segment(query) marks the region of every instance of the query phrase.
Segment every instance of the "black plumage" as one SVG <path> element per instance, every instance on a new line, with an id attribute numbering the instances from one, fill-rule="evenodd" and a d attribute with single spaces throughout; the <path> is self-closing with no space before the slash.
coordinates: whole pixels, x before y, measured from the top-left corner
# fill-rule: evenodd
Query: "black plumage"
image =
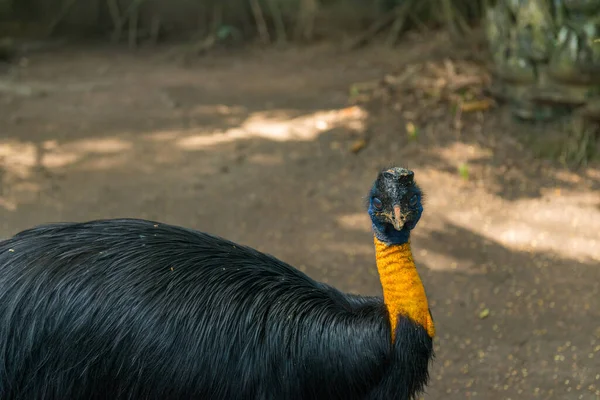
<path id="1" fill-rule="evenodd" d="M 26 230 L 0 244 L 0 400 L 30 399 L 157 399 L 341 399 L 409 399 L 422 390 L 427 381 L 428 364 L 432 356 L 432 340 L 423 328 L 407 318 L 401 318 L 392 344 L 388 312 L 381 298 L 349 295 L 314 280 L 289 265 L 269 255 L 205 233 L 150 221 L 131 219 L 118 219 L 76 223 L 49 224 Z"/>

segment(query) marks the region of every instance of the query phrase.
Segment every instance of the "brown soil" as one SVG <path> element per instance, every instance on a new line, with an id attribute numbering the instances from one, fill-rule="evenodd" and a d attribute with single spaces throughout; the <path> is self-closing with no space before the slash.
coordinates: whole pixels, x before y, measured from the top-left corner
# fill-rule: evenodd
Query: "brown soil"
<path id="1" fill-rule="evenodd" d="M 515 138 L 541 129 L 512 122 L 503 109 L 465 116 L 459 131 L 450 112 L 419 119 L 419 134 L 411 140 L 405 129 L 410 116 L 399 98 L 397 106 L 348 107 L 349 87 L 354 82 L 375 79 L 411 63 L 453 55 L 445 43 L 416 40 L 393 51 L 376 47 L 342 55 L 325 45 L 300 49 L 260 51 L 256 50 L 208 56 L 183 66 L 166 57 L 164 51 L 130 53 L 122 50 L 75 48 L 34 55 L 0 80 L 0 237 L 43 222 L 118 217 L 142 217 L 204 230 L 266 251 L 341 289 L 368 294 L 380 294 L 369 223 L 362 201 L 379 167 L 396 164 L 412 168 L 428 196 L 424 217 L 413 235 L 413 247 L 437 324 L 437 355 L 426 399 L 600 399 L 600 168 L 595 166 L 573 173 L 551 162 L 536 160 Z M 368 144 L 356 154 L 350 150 L 368 132 Z"/>

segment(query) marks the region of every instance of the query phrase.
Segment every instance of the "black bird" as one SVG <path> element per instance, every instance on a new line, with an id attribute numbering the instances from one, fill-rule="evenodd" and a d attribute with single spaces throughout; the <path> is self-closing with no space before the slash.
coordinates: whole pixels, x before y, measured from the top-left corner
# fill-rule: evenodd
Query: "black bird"
<path id="1" fill-rule="evenodd" d="M 434 330 L 425 292 L 411 256 L 409 235 L 422 214 L 422 195 L 409 170 L 394 168 L 380 172 L 368 196 L 368 210 L 373 222 L 377 258 L 384 298 L 345 294 L 310 277 L 274 257 L 206 233 L 145 220 L 118 219 L 44 225 L 23 231 L 0 244 L 0 400 L 205 399 L 293 400 L 298 399 L 411 399 L 422 392 L 427 382 Z"/>

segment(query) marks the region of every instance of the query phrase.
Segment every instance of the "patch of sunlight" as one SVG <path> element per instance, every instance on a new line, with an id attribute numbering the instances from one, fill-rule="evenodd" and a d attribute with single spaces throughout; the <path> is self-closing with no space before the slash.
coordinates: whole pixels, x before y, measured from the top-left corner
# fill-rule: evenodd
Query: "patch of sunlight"
<path id="1" fill-rule="evenodd" d="M 592 168 L 588 168 L 586 171 L 586 175 L 590 178 L 600 180 L 600 169 Z"/>
<path id="2" fill-rule="evenodd" d="M 364 128 L 364 121 L 367 115 L 366 111 L 358 107 L 349 107 L 349 108 L 321 111 L 293 118 L 275 114 L 271 111 L 253 113 L 238 127 L 210 134 L 200 134 L 183 137 L 176 141 L 176 145 L 187 150 L 195 150 L 241 139 L 258 138 L 263 138 L 275 141 L 308 141 L 314 139 L 324 132 L 334 128 L 343 127 L 353 130 L 360 130 Z"/>
<path id="3" fill-rule="evenodd" d="M 72 164 L 91 154 L 108 154 L 121 153 L 132 148 L 132 143 L 116 138 L 105 138 L 101 139 L 85 139 L 67 143 L 62 145 L 54 141 L 47 141 L 39 145 L 30 142 L 8 141 L 0 141 L 0 159 L 3 160 L 4 168 L 9 172 L 20 178 L 25 178 L 29 177 L 34 167 L 44 167 L 50 169 L 64 167 Z"/>
<path id="4" fill-rule="evenodd" d="M 62 151 L 58 151 L 50 153 L 44 155 L 41 164 L 45 167 L 51 169 L 64 167 L 68 165 L 72 164 L 76 162 L 81 158 L 80 154 L 73 153 Z"/>
<path id="5" fill-rule="evenodd" d="M 38 149 L 33 143 L 10 140 L 8 141 L 0 141 L 0 161 L 6 173 L 13 175 L 18 178 L 23 179 L 30 177 L 33 167 L 35 167 L 38 161 Z"/>
<path id="6" fill-rule="evenodd" d="M 451 211 L 447 214 L 450 222 L 475 232 L 485 237 L 498 242 L 507 247 L 524 251 L 547 251 L 567 257 L 583 260 L 600 260 L 600 237 L 597 230 L 600 225 L 600 211 L 587 208 L 584 219 L 580 218 L 582 208 L 550 200 L 541 206 L 539 201 L 529 200 L 519 200 L 510 204 L 511 209 L 516 211 L 509 216 L 487 216 L 476 210 Z"/>
<path id="7" fill-rule="evenodd" d="M 34 203 L 39 200 L 39 194 L 42 189 L 40 184 L 29 181 L 19 181 L 10 183 L 10 189 L 5 196 L 0 196 L 0 207 L 8 211 L 16 211 L 19 203 Z"/>
<path id="8" fill-rule="evenodd" d="M 455 142 L 454 144 L 436 149 L 435 152 L 445 160 L 452 163 L 458 161 L 467 162 L 471 160 L 486 158 L 491 158 L 493 155 L 491 150 L 477 145 L 461 143 L 462 142 Z"/>
<path id="9" fill-rule="evenodd" d="M 355 230 L 359 230 L 365 232 L 371 232 L 372 228 L 370 220 L 368 214 L 365 212 L 361 212 L 359 213 L 355 213 L 343 215 L 337 218 L 337 223 L 343 227 L 349 229 Z"/>
<path id="10" fill-rule="evenodd" d="M 133 147 L 132 143 L 118 138 L 114 138 L 87 139 L 77 140 L 60 145 L 54 142 L 46 142 L 44 147 L 46 148 L 41 160 L 41 164 L 46 168 L 51 169 L 65 167 L 84 159 L 90 155 L 110 155 L 124 152 L 129 150 Z"/>
<path id="11" fill-rule="evenodd" d="M 249 137 L 243 129 L 230 129 L 229 131 L 211 134 L 200 134 L 181 138 L 176 141 L 177 146 L 187 150 L 195 150 L 224 143 L 232 142 L 238 139 L 243 139 Z"/>
<path id="12" fill-rule="evenodd" d="M 552 188 L 542 188 L 540 191 L 544 197 L 554 198 L 556 203 L 560 202 L 568 206 L 574 206 L 594 207 L 600 204 L 600 191 L 584 192 L 573 189 L 566 189 L 559 187 L 554 187 Z"/>
<path id="13" fill-rule="evenodd" d="M 17 207 L 17 206 L 16 202 L 13 201 L 4 197 L 0 196 L 0 208 L 2 208 L 6 210 L 7 211 L 16 211 Z"/>
<path id="14" fill-rule="evenodd" d="M 131 143 L 117 138 L 103 138 L 101 139 L 86 139 L 60 144 L 55 140 L 49 140 L 38 144 L 30 142 L 22 142 L 15 140 L 0 140 L 0 165 L 6 187 L 0 198 L 0 207 L 8 211 L 15 211 L 20 203 L 31 203 L 38 200 L 39 192 L 43 189 L 35 176 L 39 168 L 58 169 L 72 165 L 77 162 L 83 162 L 78 168 L 85 167 L 89 169 L 105 169 L 115 165 L 123 160 L 124 154 L 133 147 Z"/>
<path id="15" fill-rule="evenodd" d="M 129 150 L 133 147 L 131 142 L 123 140 L 119 138 L 111 137 L 113 138 L 100 138 L 84 139 L 70 142 L 60 147 L 66 150 L 81 153 L 100 153 L 98 154 L 116 153 Z"/>
<path id="16" fill-rule="evenodd" d="M 432 270 L 459 270 L 464 273 L 473 274 L 479 274 L 483 272 L 477 270 L 475 264 L 468 260 L 461 260 L 459 265 L 454 257 L 442 253 L 434 252 L 419 245 L 420 241 L 427 237 L 428 233 L 437 230 L 429 224 L 421 224 L 418 231 L 414 232 L 414 241 L 417 245 L 413 247 L 413 250 L 418 257 L 417 266 L 421 265 L 425 265 Z M 343 227 L 348 229 L 372 233 L 371 223 L 368 214 L 364 212 L 343 215 L 337 218 L 337 223 Z M 355 255 L 367 255 L 372 256 L 374 251 L 374 247 L 371 241 L 364 244 L 360 244 L 358 249 L 351 250 L 357 245 L 347 246 L 339 245 L 335 247 L 331 245 L 327 245 L 328 249 L 332 247 L 336 250 L 342 253 L 350 256 Z"/>
<path id="17" fill-rule="evenodd" d="M 579 175 L 574 172 L 566 170 L 558 170 L 553 174 L 556 179 L 563 182 L 568 183 L 577 183 L 581 181 L 581 179 Z"/>

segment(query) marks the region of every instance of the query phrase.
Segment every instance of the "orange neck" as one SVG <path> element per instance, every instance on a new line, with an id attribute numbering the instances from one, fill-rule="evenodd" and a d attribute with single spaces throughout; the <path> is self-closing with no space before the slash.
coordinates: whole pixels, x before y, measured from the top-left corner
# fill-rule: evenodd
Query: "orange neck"
<path id="1" fill-rule="evenodd" d="M 435 337 L 435 328 L 429 310 L 428 302 L 424 288 L 412 257 L 410 242 L 399 245 L 387 245 L 375 237 L 376 258 L 378 270 L 383 290 L 384 303 L 386 304 L 389 314 L 393 340 L 394 338 L 399 315 L 408 317 L 426 329 L 430 337 Z"/>

